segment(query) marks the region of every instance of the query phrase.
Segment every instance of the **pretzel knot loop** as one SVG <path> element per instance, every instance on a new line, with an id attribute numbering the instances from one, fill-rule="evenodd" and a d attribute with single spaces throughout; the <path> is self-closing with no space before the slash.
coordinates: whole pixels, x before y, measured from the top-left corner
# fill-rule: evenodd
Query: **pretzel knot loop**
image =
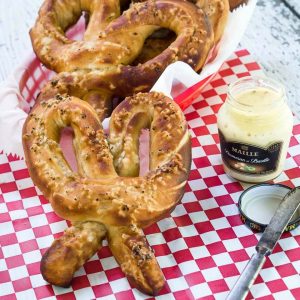
<path id="1" fill-rule="evenodd" d="M 31 37 L 34 48 L 41 60 L 48 66 L 58 72 L 67 71 L 73 71 L 77 69 L 98 69 L 105 73 L 117 72 L 115 66 L 119 66 L 119 73 L 118 78 L 124 77 L 133 72 L 139 77 L 145 77 L 140 73 L 150 70 L 155 74 L 173 61 L 180 60 L 186 61 L 192 66 L 198 69 L 200 65 L 204 62 L 213 43 L 213 32 L 210 24 L 203 10 L 190 3 L 177 0 L 152 0 L 140 3 L 136 3 L 120 16 L 120 1 L 96 1 L 70 0 L 66 1 L 46 0 L 41 9 L 37 21 L 31 32 Z M 166 28 L 174 31 L 177 36 L 176 40 L 162 53 L 153 60 L 139 66 L 125 66 L 131 64 L 140 53 L 147 38 L 159 28 Z M 69 40 L 63 33 L 79 19 L 83 10 L 89 12 L 89 21 L 82 41 Z"/>
<path id="2" fill-rule="evenodd" d="M 73 224 L 60 239 L 56 240 L 44 256 L 42 262 L 42 273 L 45 279 L 54 284 L 64 286 L 69 285 L 74 272 L 91 256 L 100 248 L 103 239 L 107 237 L 110 248 L 129 280 L 145 292 L 155 295 L 164 284 L 163 276 L 154 256 L 143 235 L 141 228 L 150 225 L 169 214 L 183 195 L 191 163 L 190 140 L 187 125 L 182 112 L 175 102 L 160 93 L 140 94 L 127 98 L 114 110 L 110 121 L 108 142 L 105 136 L 100 121 L 94 109 L 87 103 L 75 97 L 58 95 L 54 98 L 38 102 L 24 125 L 23 142 L 26 160 L 33 180 L 50 202 L 56 213 L 65 219 L 70 220 Z M 70 125 L 74 131 L 73 145 L 78 167 L 78 173 L 72 170 L 65 159 L 59 144 L 61 130 Z M 148 128 L 150 133 L 150 157 L 149 172 L 144 176 L 139 176 L 139 138 L 142 128 Z"/>
<path id="3" fill-rule="evenodd" d="M 210 20 L 205 5 L 201 3 L 201 8 L 187 1 L 175 0 L 151 0 L 133 4 L 122 13 L 121 6 L 132 1 L 125 1 L 109 0 L 105 1 L 93 0 L 89 1 L 79 0 L 46 0 L 39 12 L 39 16 L 30 33 L 34 50 L 44 65 L 57 72 L 61 72 L 56 80 L 65 85 L 72 86 L 72 91 L 76 90 L 80 98 L 86 100 L 95 108 L 109 107 L 112 97 L 124 98 L 138 92 L 149 91 L 166 67 L 176 61 L 184 61 L 197 71 L 202 68 L 215 42 L 214 37 L 220 38 L 219 31 L 223 31 L 228 11 L 228 5 L 227 0 L 214 0 L 215 14 L 219 18 Z M 83 12 L 87 12 L 89 16 L 83 40 L 79 41 L 72 40 L 66 37 L 65 33 L 69 27 L 76 23 Z M 162 39 L 151 38 L 161 28 L 169 30 L 175 34 Z"/>

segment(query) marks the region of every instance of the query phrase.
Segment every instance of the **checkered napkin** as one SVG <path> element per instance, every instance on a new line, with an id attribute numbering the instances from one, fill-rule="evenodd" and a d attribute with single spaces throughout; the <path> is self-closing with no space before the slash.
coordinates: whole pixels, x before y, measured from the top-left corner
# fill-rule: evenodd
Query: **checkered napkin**
<path id="1" fill-rule="evenodd" d="M 254 233 L 241 222 L 237 207 L 237 200 L 244 187 L 224 173 L 221 161 L 216 122 L 216 113 L 225 99 L 228 84 L 243 76 L 261 73 L 257 65 L 246 50 L 240 50 L 235 53 L 222 67 L 216 76 L 204 89 L 196 101 L 185 110 L 192 138 L 192 149 L 193 159 L 191 172 L 184 197 L 169 217 L 144 230 L 150 245 L 155 250 L 155 254 L 166 278 L 166 285 L 156 299 L 224 299 L 255 250 L 260 235 Z M 44 281 L 40 273 L 40 261 L 43 254 L 55 238 L 59 237 L 67 226 L 67 222 L 56 215 L 48 202 L 32 182 L 24 161 L 10 155 L 0 154 L 0 299 L 114 299 L 149 299 L 149 297 L 132 288 L 109 250 L 107 244 L 84 265 L 76 274 L 71 287 L 66 289 L 53 286 Z M 300 250 L 300 227 L 288 233 L 284 233 L 273 253 L 268 258 L 247 299 L 300 299 Z M 276 181 L 293 187 L 300 184 L 300 121 L 296 120 L 284 172 Z M 38 82 L 31 79 L 31 83 L 24 86 L 21 92 L 26 99 L 32 99 L 39 90 Z M 46 76 L 38 65 L 32 71 L 37 73 L 39 77 Z"/>

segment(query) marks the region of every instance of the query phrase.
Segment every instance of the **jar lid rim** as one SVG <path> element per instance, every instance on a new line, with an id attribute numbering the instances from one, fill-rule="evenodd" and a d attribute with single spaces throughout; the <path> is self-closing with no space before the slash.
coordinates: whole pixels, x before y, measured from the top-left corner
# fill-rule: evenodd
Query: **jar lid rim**
<path id="1" fill-rule="evenodd" d="M 252 229 L 259 231 L 263 231 L 267 226 L 270 221 L 271 216 L 272 217 L 283 198 L 292 188 L 286 185 L 282 184 L 266 183 L 255 184 L 249 187 L 242 192 L 239 198 L 238 203 L 238 209 L 244 223 Z M 297 227 L 300 223 L 300 207 L 295 213 L 287 225 L 286 230 L 287 231 L 291 230 Z M 257 211 L 261 212 L 258 218 Z"/>

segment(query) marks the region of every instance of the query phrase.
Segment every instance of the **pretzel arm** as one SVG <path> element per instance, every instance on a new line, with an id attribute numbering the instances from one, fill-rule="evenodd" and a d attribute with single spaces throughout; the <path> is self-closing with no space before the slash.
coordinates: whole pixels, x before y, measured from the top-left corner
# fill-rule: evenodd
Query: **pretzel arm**
<path id="1" fill-rule="evenodd" d="M 106 233 L 105 227 L 101 224 L 97 222 L 81 222 L 67 229 L 63 236 L 53 242 L 51 246 L 42 257 L 41 266 L 41 272 L 44 279 L 50 283 L 58 286 L 65 287 L 69 286 L 75 272 L 89 259 L 101 248 L 102 241 L 105 237 Z"/>
<path id="2" fill-rule="evenodd" d="M 45 280 L 53 284 L 64 287 L 69 286 L 75 272 L 92 256 L 101 248 L 102 241 L 106 235 L 106 227 L 100 223 L 88 221 L 86 222 L 78 222 L 66 230 L 63 236 L 53 242 L 42 258 L 41 265 L 41 272 Z M 91 178 L 98 178 L 102 176 L 109 176 L 114 173 L 113 166 L 105 157 L 97 157 L 97 153 L 90 144 L 96 145 L 83 140 L 82 134 L 78 126 L 74 124 L 73 127 L 75 136 L 73 141 L 78 168 L 78 172 L 81 176 L 85 176 Z M 94 125 L 95 133 L 91 127 L 90 131 L 92 135 L 92 139 L 98 128 L 98 137 L 103 134 L 95 123 Z M 88 115 L 82 114 L 81 118 L 83 118 L 80 123 L 84 123 L 85 118 L 90 117 Z M 61 113 L 65 115 L 64 109 L 61 107 Z M 56 118 L 57 121 L 63 121 Z"/>
<path id="3" fill-rule="evenodd" d="M 120 1 L 110 0 L 102 1 L 92 0 L 81 0 L 81 10 L 89 12 L 89 19 L 86 30 L 84 34 L 84 40 L 97 40 L 101 32 L 106 28 L 109 23 L 120 15 Z"/>
<path id="4" fill-rule="evenodd" d="M 159 266 L 152 250 L 148 244 L 144 235 L 141 229 L 139 229 L 133 225 L 129 227 L 120 227 L 108 226 L 108 243 L 111 250 L 122 270 L 126 275 L 130 283 L 145 293 L 152 295 L 156 295 L 163 286 L 165 282 L 163 274 Z"/>
<path id="5" fill-rule="evenodd" d="M 230 7 L 229 6 L 229 1 L 227 0 L 195 0 L 197 1 L 192 1 L 190 2 L 195 2 L 196 6 L 197 6 L 202 9 L 203 9 L 209 20 L 212 26 L 214 33 L 214 40 L 216 45 L 221 38 L 223 34 L 227 21 Z"/>

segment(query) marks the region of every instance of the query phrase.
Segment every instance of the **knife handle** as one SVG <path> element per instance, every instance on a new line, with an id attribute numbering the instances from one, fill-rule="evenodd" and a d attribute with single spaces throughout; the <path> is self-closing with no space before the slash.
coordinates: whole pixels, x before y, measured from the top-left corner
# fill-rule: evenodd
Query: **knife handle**
<path id="1" fill-rule="evenodd" d="M 228 295 L 226 299 L 229 300 L 241 300 L 245 299 L 248 293 L 250 288 L 254 282 L 258 275 L 266 259 L 265 255 L 261 253 L 255 253 L 253 255 L 243 271 L 235 284 L 233 288 Z"/>

